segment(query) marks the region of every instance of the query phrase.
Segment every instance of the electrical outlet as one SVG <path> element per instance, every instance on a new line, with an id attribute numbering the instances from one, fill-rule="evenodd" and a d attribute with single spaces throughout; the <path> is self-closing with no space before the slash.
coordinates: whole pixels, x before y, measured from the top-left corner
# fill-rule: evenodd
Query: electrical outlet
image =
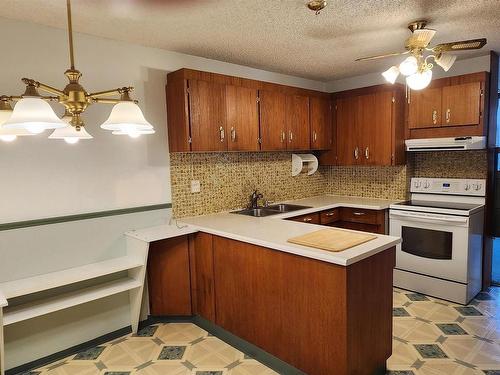
<path id="1" fill-rule="evenodd" d="M 199 193 L 201 190 L 201 185 L 199 180 L 192 180 L 191 183 L 191 193 Z"/>

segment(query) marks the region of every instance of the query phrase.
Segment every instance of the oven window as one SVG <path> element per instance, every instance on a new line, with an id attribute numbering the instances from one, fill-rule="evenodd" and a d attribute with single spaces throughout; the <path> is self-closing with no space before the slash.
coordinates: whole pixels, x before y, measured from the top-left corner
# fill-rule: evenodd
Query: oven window
<path id="1" fill-rule="evenodd" d="M 452 233 L 449 232 L 402 226 L 402 243 L 401 248 L 404 252 L 418 256 L 427 258 L 436 259 L 448 260 L 452 259 Z"/>

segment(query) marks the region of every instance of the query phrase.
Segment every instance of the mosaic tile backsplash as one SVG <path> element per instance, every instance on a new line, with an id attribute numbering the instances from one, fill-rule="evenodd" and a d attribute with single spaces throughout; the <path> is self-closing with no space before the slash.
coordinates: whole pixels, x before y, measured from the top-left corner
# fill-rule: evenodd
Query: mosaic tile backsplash
<path id="1" fill-rule="evenodd" d="M 312 177 L 302 174 L 296 177 L 291 177 L 291 152 L 263 153 L 170 153 L 173 214 L 175 218 L 206 214 L 240 208 L 247 205 L 249 196 L 254 189 L 258 189 L 268 200 L 279 201 L 328 194 L 402 200 L 408 197 L 409 178 L 414 177 L 486 178 L 487 170 L 487 154 L 484 150 L 474 151 L 430 152 L 409 154 L 406 166 L 375 167 L 357 166 L 322 166 Z M 201 184 L 201 193 L 190 193 L 190 180 L 199 180 Z"/>

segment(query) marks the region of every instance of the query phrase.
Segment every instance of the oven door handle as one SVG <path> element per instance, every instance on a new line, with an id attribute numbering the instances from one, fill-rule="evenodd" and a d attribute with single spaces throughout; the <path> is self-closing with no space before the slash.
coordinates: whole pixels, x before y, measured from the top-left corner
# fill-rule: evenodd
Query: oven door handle
<path id="1" fill-rule="evenodd" d="M 429 222 L 434 223 L 438 222 L 447 223 L 466 224 L 468 222 L 468 218 L 449 217 L 445 218 L 441 217 L 423 216 L 418 215 L 399 212 L 390 212 L 390 217 L 394 216 L 397 217 L 402 217 L 412 221 Z"/>

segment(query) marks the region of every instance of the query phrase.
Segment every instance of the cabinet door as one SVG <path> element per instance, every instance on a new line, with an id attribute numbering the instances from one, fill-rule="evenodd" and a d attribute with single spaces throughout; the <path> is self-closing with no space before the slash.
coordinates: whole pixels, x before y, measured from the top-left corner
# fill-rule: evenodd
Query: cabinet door
<path id="1" fill-rule="evenodd" d="M 151 315 L 155 316 L 178 315 L 188 316 L 192 315 L 191 302 L 191 287 L 189 257 L 188 239 L 186 235 L 174 238 L 151 242 L 150 247 L 148 261 L 148 278 L 149 298 Z"/>
<path id="2" fill-rule="evenodd" d="M 191 137 L 192 141 L 191 148 L 192 151 L 222 151 L 227 150 L 225 96 L 225 85 L 211 82 L 193 80 L 189 80 L 190 125 Z"/>
<path id="3" fill-rule="evenodd" d="M 286 119 L 288 135 L 288 139 L 287 148 L 290 150 L 306 150 L 310 149 L 310 132 L 309 109 L 309 97 L 305 96 L 293 95 L 295 96 L 287 96 L 286 100 L 287 104 Z"/>
<path id="4" fill-rule="evenodd" d="M 226 121 L 228 133 L 228 150 L 233 151 L 255 151 L 259 150 L 259 127 L 257 90 L 238 86 L 226 86 Z"/>
<path id="5" fill-rule="evenodd" d="M 310 112 L 311 134 L 311 149 L 329 149 L 332 143 L 332 137 L 331 130 L 332 126 L 331 117 L 331 103 L 329 98 L 311 97 L 310 100 Z"/>
<path id="6" fill-rule="evenodd" d="M 337 144 L 338 165 L 352 165 L 359 164 L 360 160 L 360 152 L 358 144 L 358 134 L 356 125 L 356 121 L 358 106 L 358 97 L 337 98 L 336 104 Z"/>
<path id="7" fill-rule="evenodd" d="M 320 224 L 320 217 L 319 213 L 313 213 L 311 214 L 303 215 L 290 218 L 286 219 L 289 220 L 294 221 L 307 223 L 312 224 Z"/>
<path id="8" fill-rule="evenodd" d="M 261 149 L 266 151 L 273 150 L 285 150 L 287 146 L 286 106 L 287 95 L 274 91 L 259 91 L 260 119 Z"/>
<path id="9" fill-rule="evenodd" d="M 392 142 L 393 138 L 392 131 L 392 120 L 393 92 L 387 91 L 379 92 L 365 96 L 362 104 L 360 110 L 363 115 L 361 126 L 363 135 L 362 134 L 363 143 L 361 147 L 361 158 L 366 165 L 392 165 Z"/>
<path id="10" fill-rule="evenodd" d="M 457 126 L 476 125 L 480 123 L 480 111 L 481 83 L 479 82 L 474 82 L 443 87 L 442 92 L 442 111 L 443 115 L 442 126 Z"/>
<path id="11" fill-rule="evenodd" d="M 410 98 L 408 120 L 409 128 L 412 129 L 425 128 L 440 127 L 442 122 L 442 114 L 441 110 L 442 106 L 442 88 L 428 88 L 420 91 L 411 91 Z"/>

